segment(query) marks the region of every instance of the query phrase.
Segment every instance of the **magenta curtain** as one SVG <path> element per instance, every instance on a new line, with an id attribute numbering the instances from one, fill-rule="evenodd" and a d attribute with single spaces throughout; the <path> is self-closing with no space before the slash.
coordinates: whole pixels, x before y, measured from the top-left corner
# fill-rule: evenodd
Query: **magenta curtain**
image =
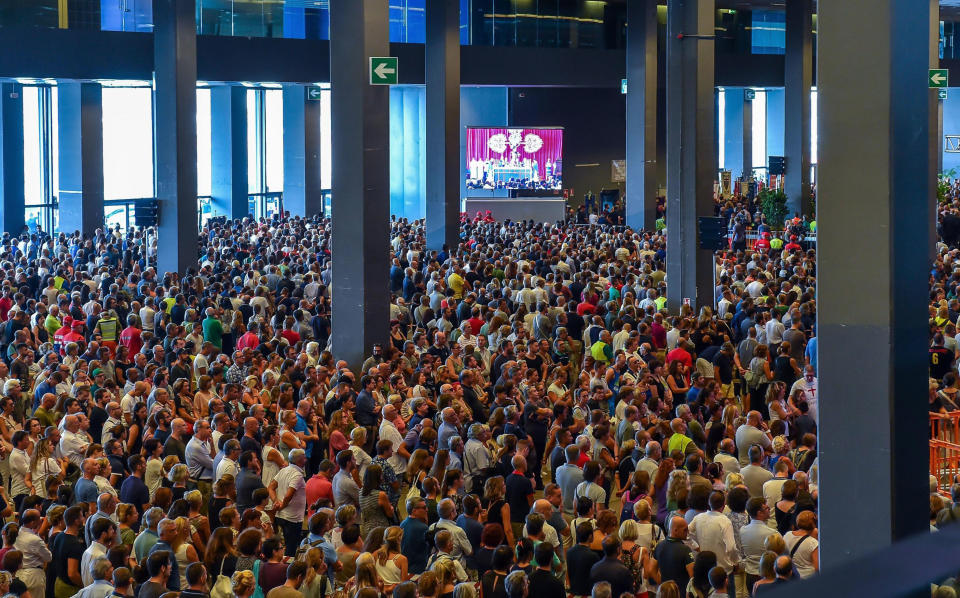
<path id="1" fill-rule="evenodd" d="M 538 135 L 543 140 L 543 146 L 535 153 L 528 153 L 521 147 L 519 154 L 521 158 L 535 159 L 538 164 L 539 175 L 541 180 L 546 178 L 546 161 L 556 162 L 562 159 L 563 129 L 522 129 L 521 137 L 525 138 L 530 133 Z M 466 167 L 468 171 L 470 161 L 477 160 L 499 159 L 503 158 L 509 160 L 511 151 L 510 146 L 502 155 L 491 150 L 488 146 L 488 142 L 491 137 L 498 134 L 502 134 L 508 137 L 511 129 L 503 128 L 493 128 L 489 129 L 467 129 Z"/>

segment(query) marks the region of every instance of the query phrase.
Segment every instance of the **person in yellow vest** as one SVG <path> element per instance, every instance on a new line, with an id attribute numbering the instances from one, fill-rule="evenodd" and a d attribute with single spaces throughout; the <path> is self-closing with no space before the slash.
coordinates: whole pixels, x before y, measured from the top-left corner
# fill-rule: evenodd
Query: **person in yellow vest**
<path id="1" fill-rule="evenodd" d="M 613 359 L 612 338 L 609 331 L 604 330 L 597 341 L 591 345 L 590 352 L 595 361 L 605 364 L 611 363 Z"/>
<path id="2" fill-rule="evenodd" d="M 111 309 L 105 312 L 100 318 L 95 328 L 95 332 L 101 336 L 101 346 L 108 347 L 112 358 L 115 354 L 120 330 L 118 319 L 114 310 Z"/>
<path id="3" fill-rule="evenodd" d="M 667 454 L 673 454 L 674 451 L 679 451 L 685 454 L 695 452 L 697 448 L 692 439 L 686 435 L 686 424 L 681 418 L 676 418 L 671 421 L 670 426 L 673 433 L 668 440 Z"/>

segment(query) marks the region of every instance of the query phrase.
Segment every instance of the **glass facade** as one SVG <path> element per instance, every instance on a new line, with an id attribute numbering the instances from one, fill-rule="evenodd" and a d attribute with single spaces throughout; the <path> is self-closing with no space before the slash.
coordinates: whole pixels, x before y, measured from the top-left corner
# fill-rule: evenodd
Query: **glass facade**
<path id="1" fill-rule="evenodd" d="M 460 0 L 461 43 L 482 45 L 601 48 L 620 48 L 625 46 L 626 7 L 623 1 L 597 0 Z M 197 0 L 196 14 L 197 32 L 202 35 L 316 39 L 329 39 L 329 0 Z M 72 0 L 68 3 L 60 0 L 4 0 L 0 5 L 0 26 L 31 27 L 136 32 L 150 32 L 153 28 L 153 0 Z M 425 0 L 389 0 L 389 33 L 391 43 L 425 43 Z"/>

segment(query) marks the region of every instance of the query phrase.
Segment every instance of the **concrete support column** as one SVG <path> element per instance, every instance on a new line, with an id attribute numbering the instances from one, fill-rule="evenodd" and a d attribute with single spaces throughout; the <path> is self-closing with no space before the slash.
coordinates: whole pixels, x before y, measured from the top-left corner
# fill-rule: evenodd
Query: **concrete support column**
<path id="1" fill-rule="evenodd" d="M 323 204 L 321 170 L 321 104 L 318 88 L 309 88 L 302 85 L 284 85 L 283 92 L 284 209 L 296 216 L 311 217 L 323 213 Z M 308 95 L 310 89 L 315 89 L 313 97 Z"/>
<path id="2" fill-rule="evenodd" d="M 929 139 L 930 161 L 929 165 L 930 175 L 930 180 L 937 181 L 938 174 L 943 171 L 943 148 L 944 144 L 943 121 L 943 103 L 939 98 L 939 89 L 929 89 L 930 113 L 930 135 Z M 940 25 L 939 0 L 928 0 L 930 6 L 929 23 L 929 68 L 940 69 L 939 44 Z M 929 257 L 932 264 L 936 255 L 938 202 L 935 186 L 929 200 L 933 210 L 928 220 L 929 236 Z"/>
<path id="3" fill-rule="evenodd" d="M 632 228 L 654 230 L 656 218 L 657 182 L 656 144 L 657 138 L 657 31 L 656 0 L 636 0 L 627 4 L 627 72 L 628 86 L 626 102 L 626 225 Z"/>
<path id="4" fill-rule="evenodd" d="M 58 85 L 58 140 L 59 188 L 57 192 L 59 207 L 59 226 L 61 231 L 70 232 L 79 231 L 92 237 L 96 229 L 104 225 L 104 177 L 103 160 L 102 89 L 99 83 L 86 83 L 62 81 Z"/>
<path id="5" fill-rule="evenodd" d="M 786 45 L 785 68 L 785 104 L 784 155 L 786 159 L 785 190 L 788 200 L 788 216 L 810 214 L 813 208 L 810 200 L 811 186 L 810 180 L 811 168 L 811 88 L 813 80 L 812 0 L 789 0 L 786 4 Z M 770 223 L 778 226 L 783 223 Z"/>
<path id="6" fill-rule="evenodd" d="M 818 264 L 817 298 L 820 401 L 819 416 L 819 484 L 832 490 L 819 501 L 820 561 L 824 570 L 834 569 L 913 534 L 928 532 L 928 418 L 925 397 L 927 393 L 927 296 L 930 202 L 921 200 L 932 192 L 929 163 L 930 97 L 926 79 L 929 57 L 931 3 L 912 0 L 819 0 L 818 5 Z M 882 363 L 883 376 L 852 377 L 849 372 L 873 370 Z M 857 467 L 849 467 L 849 447 L 858 447 Z M 851 301 L 852 295 L 871 298 L 866 302 Z M 855 177 L 850 173 L 875 173 Z"/>
<path id="7" fill-rule="evenodd" d="M 25 223 L 24 206 L 24 153 L 22 85 L 12 82 L 1 82 L 0 87 L 0 230 L 13 234 L 21 234 Z"/>
<path id="8" fill-rule="evenodd" d="M 714 216 L 713 182 L 716 177 L 716 162 L 714 134 L 715 97 L 714 84 L 714 0 L 677 0 L 668 4 L 667 157 L 667 285 L 669 310 L 677 312 L 686 298 L 698 310 L 700 306 L 712 304 L 713 284 L 713 252 L 698 248 L 697 217 Z"/>
<path id="9" fill-rule="evenodd" d="M 246 87 L 225 85 L 211 88 L 211 187 L 213 216 L 226 216 L 230 219 L 242 218 L 249 213 L 248 193 L 249 191 L 248 168 L 247 93 Z"/>
<path id="10" fill-rule="evenodd" d="M 333 219 L 332 242 L 332 343 L 335 354 L 356 369 L 374 342 L 386 342 L 389 330 L 389 87 L 369 84 L 370 57 L 389 56 L 387 0 L 330 0 L 331 109 L 336 116 L 332 121 L 332 207 Z"/>
<path id="11" fill-rule="evenodd" d="M 198 253 L 196 91 L 197 78 L 195 0 L 156 0 L 153 5 L 154 17 L 154 61 L 156 188 L 159 209 L 158 222 L 158 260 L 159 272 L 177 272 L 183 275 L 188 267 L 196 268 Z"/>
<path id="12" fill-rule="evenodd" d="M 750 181 L 753 171 L 753 100 L 747 99 L 746 90 L 744 90 L 743 108 L 742 117 L 742 159 L 743 169 L 741 176 L 744 182 Z"/>
<path id="13" fill-rule="evenodd" d="M 459 160 L 460 79 L 459 0 L 427 0 L 426 9 L 425 81 L 426 85 L 426 241 L 428 249 L 440 250 L 445 244 L 454 249 L 459 241 L 460 181 L 463 169 Z"/>

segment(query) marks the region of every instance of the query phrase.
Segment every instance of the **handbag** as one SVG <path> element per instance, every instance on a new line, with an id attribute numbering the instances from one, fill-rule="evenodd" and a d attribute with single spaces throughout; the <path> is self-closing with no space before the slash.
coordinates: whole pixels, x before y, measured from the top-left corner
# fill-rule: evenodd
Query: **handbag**
<path id="1" fill-rule="evenodd" d="M 232 582 L 229 576 L 223 575 L 223 561 L 222 559 L 220 570 L 210 591 L 210 598 L 232 598 L 233 592 Z"/>

